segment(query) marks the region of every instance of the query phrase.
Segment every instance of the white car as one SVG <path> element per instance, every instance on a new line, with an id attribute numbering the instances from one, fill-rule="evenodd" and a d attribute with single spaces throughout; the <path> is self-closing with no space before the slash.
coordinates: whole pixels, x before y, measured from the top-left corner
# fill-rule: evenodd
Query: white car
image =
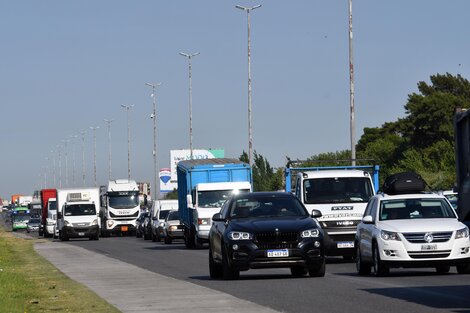
<path id="1" fill-rule="evenodd" d="M 457 215 L 452 207 L 443 195 L 427 193 L 388 195 L 383 193 L 370 198 L 362 220 L 357 227 L 356 240 L 356 264 L 359 275 L 365 275 L 370 274 L 371 268 L 376 276 L 384 276 L 388 274 L 390 268 L 407 267 L 434 267 L 438 273 L 445 273 L 449 271 L 451 266 L 456 266 L 458 273 L 470 273 L 470 248 L 469 229 L 457 219 Z"/>

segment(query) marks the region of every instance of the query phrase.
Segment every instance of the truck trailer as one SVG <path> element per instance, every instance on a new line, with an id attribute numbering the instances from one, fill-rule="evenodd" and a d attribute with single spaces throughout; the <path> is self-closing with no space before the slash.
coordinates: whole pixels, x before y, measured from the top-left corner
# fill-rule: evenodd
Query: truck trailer
<path id="1" fill-rule="evenodd" d="M 455 191 L 457 191 L 457 212 L 460 220 L 466 225 L 470 227 L 470 110 L 467 110 L 458 108 L 455 113 L 454 118 L 455 157 L 456 161 L 456 180 Z"/>
<path id="2" fill-rule="evenodd" d="M 212 216 L 219 211 L 226 200 L 230 198 L 233 193 L 244 192 L 248 192 L 252 190 L 252 174 L 251 167 L 247 164 L 236 159 L 222 158 L 217 158 L 213 159 L 209 159 L 187 160 L 178 162 L 177 167 L 178 193 L 178 209 L 182 223 L 184 224 L 184 240 L 187 248 L 201 248 L 204 242 L 208 242 L 209 236 L 209 231 L 212 224 Z"/>

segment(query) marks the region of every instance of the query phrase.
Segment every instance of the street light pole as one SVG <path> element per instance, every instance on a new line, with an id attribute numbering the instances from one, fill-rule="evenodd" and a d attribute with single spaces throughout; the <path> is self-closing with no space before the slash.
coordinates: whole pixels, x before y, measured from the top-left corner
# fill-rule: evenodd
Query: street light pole
<path id="1" fill-rule="evenodd" d="M 62 188 L 62 163 L 61 150 L 60 145 L 57 145 L 56 148 L 58 152 L 59 160 L 58 159 L 59 173 L 59 188 Z"/>
<path id="2" fill-rule="evenodd" d="M 81 131 L 80 133 L 82 136 L 82 181 L 84 187 L 86 185 L 85 178 L 85 137 L 86 131 Z"/>
<path id="3" fill-rule="evenodd" d="M 189 124 L 190 132 L 190 158 L 193 159 L 193 145 L 192 140 L 193 142 L 192 125 L 192 61 L 191 63 L 192 57 L 193 57 L 200 54 L 199 52 L 191 54 L 180 52 L 179 54 L 183 56 L 188 58 L 189 68 L 189 116 L 190 126 Z"/>
<path id="4" fill-rule="evenodd" d="M 72 148 L 72 157 L 73 161 L 72 174 L 72 186 L 75 187 L 75 164 L 76 166 L 75 157 L 75 144 L 73 140 L 79 137 L 77 136 L 79 135 L 71 135 L 70 138 L 71 138 Z"/>
<path id="5" fill-rule="evenodd" d="M 55 158 L 55 154 L 53 150 L 50 151 L 52 155 L 53 165 L 53 187 L 56 188 L 56 169 Z"/>
<path id="6" fill-rule="evenodd" d="M 352 16 L 352 0 L 349 0 L 349 65 L 350 87 L 350 132 L 351 152 L 352 166 L 356 166 L 356 157 L 355 136 L 355 115 L 354 92 L 354 76 L 353 53 L 353 39 Z"/>
<path id="7" fill-rule="evenodd" d="M 109 119 L 111 120 L 105 119 L 104 120 L 108 125 L 107 124 L 108 132 L 108 171 L 109 181 L 111 181 L 112 175 L 112 171 L 111 162 L 112 158 L 111 153 L 111 123 L 115 120 L 113 119 Z"/>
<path id="8" fill-rule="evenodd" d="M 236 4 L 236 8 L 240 9 L 247 12 L 247 21 L 248 43 L 248 100 L 248 111 L 249 145 L 249 163 L 251 167 L 253 164 L 253 150 L 252 127 L 252 97 L 251 93 L 252 89 L 251 84 L 251 49 L 250 26 L 250 11 L 254 10 L 261 7 L 261 4 L 253 7 L 244 7 Z"/>
<path id="9" fill-rule="evenodd" d="M 128 180 L 130 180 L 131 176 L 131 170 L 130 151 L 130 130 L 129 113 L 130 109 L 134 107 L 136 105 L 121 105 L 121 107 L 125 108 L 127 111 L 127 123 L 128 141 Z"/>
<path id="10" fill-rule="evenodd" d="M 71 140 L 68 140 L 66 139 L 61 141 L 64 143 L 65 155 L 65 186 L 68 187 L 68 160 L 67 143 Z"/>
<path id="11" fill-rule="evenodd" d="M 154 188 L 153 199 L 154 201 L 157 200 L 158 186 L 158 182 L 157 175 L 158 177 L 157 158 L 157 151 L 156 132 L 157 132 L 156 128 L 157 124 L 156 107 L 156 94 L 155 90 L 159 85 L 160 87 L 161 83 L 154 84 L 148 83 L 146 83 L 146 85 L 152 88 L 152 94 L 151 94 L 153 101 L 153 114 L 152 112 L 151 117 L 153 120 L 153 147 L 154 169 L 154 179 L 153 190 Z"/>
<path id="12" fill-rule="evenodd" d="M 90 126 L 89 128 L 93 131 L 93 146 L 94 144 L 93 153 L 94 155 L 93 159 L 94 165 L 94 187 L 97 187 L 96 167 L 96 130 L 99 129 L 99 126 L 93 127 Z"/>

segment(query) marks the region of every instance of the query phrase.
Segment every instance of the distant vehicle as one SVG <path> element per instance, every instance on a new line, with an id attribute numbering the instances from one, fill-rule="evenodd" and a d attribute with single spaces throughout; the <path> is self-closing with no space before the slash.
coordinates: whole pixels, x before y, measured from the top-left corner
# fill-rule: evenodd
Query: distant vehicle
<path id="1" fill-rule="evenodd" d="M 28 233 L 32 232 L 33 231 L 37 231 L 39 230 L 39 226 L 41 222 L 40 218 L 32 218 L 28 221 L 27 225 L 27 229 L 26 227 Z"/>
<path id="2" fill-rule="evenodd" d="M 12 230 L 15 231 L 21 229 L 26 229 L 27 227 L 27 222 L 29 221 L 30 217 L 30 212 L 28 208 L 26 207 L 16 207 L 12 210 L 11 215 Z"/>
<path id="3" fill-rule="evenodd" d="M 40 236 L 44 235 L 45 237 L 52 236 L 54 231 L 52 230 L 50 224 L 49 227 L 50 232 L 46 233 L 46 228 L 48 225 L 48 223 L 52 223 L 51 216 L 48 211 L 49 205 L 49 199 L 55 199 L 57 194 L 56 189 L 42 189 L 41 191 L 40 189 L 41 211 L 41 224 L 39 228 L 38 234 Z M 52 209 L 56 210 L 55 206 L 54 205 Z M 55 224 L 55 217 L 54 215 L 54 226 Z M 48 220 L 49 217 L 49 222 Z"/>
<path id="4" fill-rule="evenodd" d="M 101 194 L 101 206 L 100 210 L 101 224 L 101 235 L 104 237 L 113 234 L 134 234 L 136 231 L 136 219 L 139 217 L 140 211 L 139 191 L 137 183 L 133 180 L 124 179 L 110 180 Z"/>
<path id="5" fill-rule="evenodd" d="M 99 240 L 100 231 L 99 210 L 99 188 L 88 187 L 90 188 L 75 188 L 57 189 L 57 227 L 59 234 L 59 239 L 62 241 L 66 241 L 72 238 L 89 238 L 89 240 Z"/>
<path id="6" fill-rule="evenodd" d="M 205 242 L 208 242 L 209 232 L 212 222 L 211 217 L 218 212 L 227 199 L 239 192 L 247 192 L 251 191 L 252 172 L 249 164 L 240 161 L 236 159 L 218 158 L 214 159 L 209 159 L 187 160 L 178 162 L 177 167 L 178 191 L 178 204 L 181 221 L 184 225 L 185 244 L 187 248 L 201 248 Z"/>
<path id="7" fill-rule="evenodd" d="M 151 228 L 152 220 L 150 212 L 147 211 L 144 218 L 142 226 L 143 236 L 144 240 L 150 240 L 151 238 L 152 230 Z"/>
<path id="8" fill-rule="evenodd" d="M 160 242 L 163 237 L 163 225 L 166 217 L 171 210 L 178 210 L 178 200 L 157 200 L 159 201 L 154 201 L 152 206 L 151 213 L 152 218 L 151 229 L 151 233 L 152 241 Z"/>
<path id="9" fill-rule="evenodd" d="M 178 211 L 171 210 L 168 214 L 163 225 L 164 239 L 165 244 L 171 244 L 174 239 L 184 239 L 184 225 L 181 223 L 179 213 Z"/>
<path id="10" fill-rule="evenodd" d="M 295 162 L 289 162 L 285 170 L 286 192 L 293 191 L 295 195 L 305 206 L 310 212 L 312 209 L 321 210 L 322 216 L 318 221 L 327 234 L 327 256 L 342 256 L 346 259 L 353 259 L 355 252 L 354 242 L 357 224 L 361 221 L 367 202 L 378 191 L 379 173 L 379 165 L 355 166 L 328 166 L 306 167 L 291 167 Z M 291 185 L 295 178 L 295 187 L 292 191 Z"/>
<path id="11" fill-rule="evenodd" d="M 220 212 L 212 217 L 213 222 L 210 232 L 209 259 L 209 269 L 211 278 L 238 279 L 240 271 L 258 268 L 290 268 L 292 276 L 302 276 L 308 273 L 313 277 L 324 276 L 325 272 L 325 251 L 323 230 L 315 219 L 321 216 L 320 210 L 312 210 L 311 216 L 302 203 L 290 193 L 278 192 L 256 192 L 254 193 L 242 193 L 235 195 L 225 203 Z"/>
<path id="12" fill-rule="evenodd" d="M 144 234 L 144 223 L 146 218 L 149 214 L 149 212 L 142 212 L 136 220 L 135 225 L 135 232 L 136 238 L 142 238 Z"/>
<path id="13" fill-rule="evenodd" d="M 44 237 L 47 238 L 54 237 L 54 238 L 58 237 L 58 229 L 56 228 L 57 216 L 57 202 L 55 197 L 53 198 L 49 198 L 47 202 L 46 212 L 47 212 L 46 218 L 46 222 L 44 230 Z"/>
<path id="14" fill-rule="evenodd" d="M 359 275 L 366 275 L 371 273 L 371 268 L 376 276 L 384 276 L 388 275 L 390 268 L 407 267 L 434 267 L 438 273 L 446 273 L 450 270 L 450 266 L 456 266 L 458 273 L 470 273 L 470 250 L 469 229 L 457 219 L 457 215 L 452 207 L 443 195 L 423 192 L 425 184 L 421 184 L 423 188 L 411 188 L 415 181 L 420 181 L 419 177 L 415 179 L 411 176 L 404 176 L 395 180 L 395 184 L 400 187 L 392 192 L 382 188 L 384 192 L 372 197 L 369 201 L 362 220 L 357 227 L 356 242 L 357 257 L 356 264 Z"/>

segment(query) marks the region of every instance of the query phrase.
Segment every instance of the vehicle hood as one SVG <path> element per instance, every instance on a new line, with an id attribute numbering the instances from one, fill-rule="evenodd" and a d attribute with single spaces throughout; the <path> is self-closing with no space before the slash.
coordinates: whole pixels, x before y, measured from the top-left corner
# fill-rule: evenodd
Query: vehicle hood
<path id="1" fill-rule="evenodd" d="M 254 218 L 232 219 L 230 222 L 230 227 L 232 230 L 252 232 L 262 232 L 273 231 L 277 229 L 282 232 L 285 231 L 300 231 L 315 228 L 319 228 L 316 222 L 310 217 L 280 217 L 276 218 L 266 218 L 262 219 L 258 218 Z"/>
<path id="2" fill-rule="evenodd" d="M 410 232 L 434 232 L 455 231 L 461 229 L 465 227 L 465 225 L 456 219 L 446 218 L 438 219 L 422 219 L 404 220 L 400 220 L 380 221 L 376 224 L 379 229 L 403 233 Z"/>

